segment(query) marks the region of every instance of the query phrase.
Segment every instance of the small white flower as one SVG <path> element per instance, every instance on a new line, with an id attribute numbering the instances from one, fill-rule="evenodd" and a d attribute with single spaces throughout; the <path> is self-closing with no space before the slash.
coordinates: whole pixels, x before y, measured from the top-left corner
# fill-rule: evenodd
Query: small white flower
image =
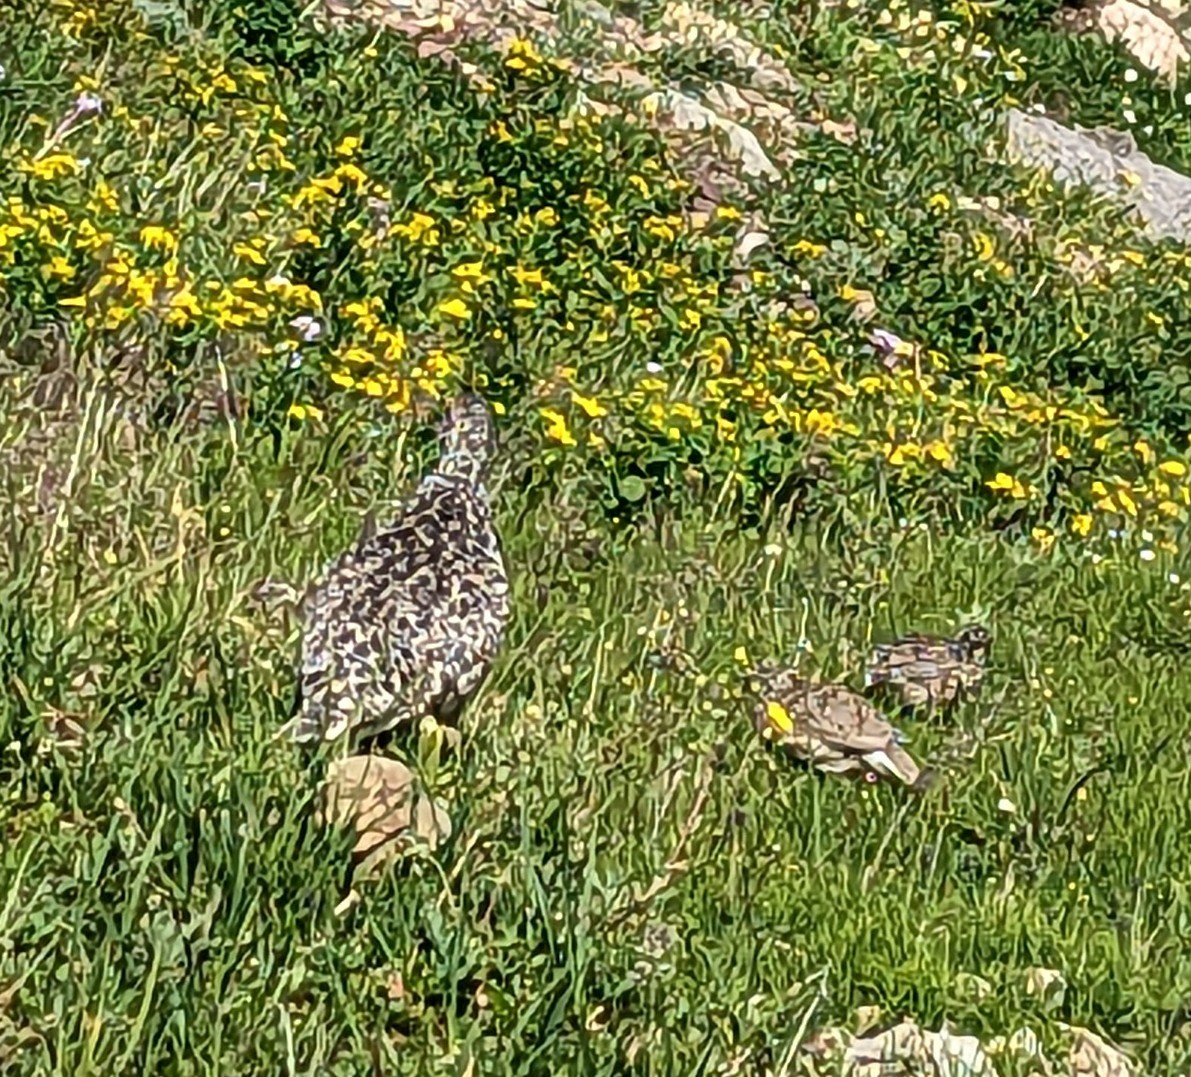
<path id="1" fill-rule="evenodd" d="M 1124 109 L 1122 115 L 1126 122 L 1131 125 L 1136 124 L 1137 120 L 1136 113 L 1131 109 Z"/>
<path id="2" fill-rule="evenodd" d="M 770 557 L 776 557 L 782 552 L 782 548 L 780 544 L 774 543 L 770 543 L 763 547 L 763 555 Z"/>
<path id="3" fill-rule="evenodd" d="M 646 370 L 651 374 L 657 374 L 661 373 L 663 369 L 662 365 L 654 361 L 649 361 L 646 365 Z"/>
<path id="4" fill-rule="evenodd" d="M 1141 536 L 1144 542 L 1152 542 L 1154 537 L 1152 532 L 1144 528 L 1141 532 Z"/>
<path id="5" fill-rule="evenodd" d="M 292 319 L 289 323 L 300 335 L 303 341 L 308 343 L 313 341 L 322 335 L 323 327 L 316 319 L 309 315 L 299 315 Z"/>
<path id="6" fill-rule="evenodd" d="M 904 342 L 897 334 L 880 327 L 871 330 L 869 337 L 869 343 L 883 352 L 893 352 Z"/>
<path id="7" fill-rule="evenodd" d="M 1132 83 L 1137 81 L 1139 77 L 1138 72 L 1131 68 L 1129 68 L 1124 71 L 1123 77 L 1126 82 Z"/>
<path id="8" fill-rule="evenodd" d="M 1001 797 L 998 801 L 997 806 L 998 810 L 1011 815 L 1017 811 L 1017 806 L 1009 799 L 1005 797 Z"/>
<path id="9" fill-rule="evenodd" d="M 1146 124 L 1142 129 L 1144 134 L 1148 136 L 1153 134 L 1154 128 L 1152 124 Z"/>
<path id="10" fill-rule="evenodd" d="M 1155 560 L 1155 552 L 1151 549 L 1146 548 L 1141 550 L 1139 555 L 1142 561 L 1149 562 Z"/>
<path id="11" fill-rule="evenodd" d="M 77 96 L 74 107 L 79 116 L 102 112 L 103 108 L 103 102 L 101 98 L 96 95 L 89 92 L 82 92 Z"/>
<path id="12" fill-rule="evenodd" d="M 1181 579 L 1180 575 L 1176 572 L 1171 571 L 1168 575 L 1168 581 L 1172 584 L 1176 585 L 1180 583 Z"/>
<path id="13" fill-rule="evenodd" d="M 1091 560 L 1094 565 L 1101 563 L 1103 561 L 1103 557 L 1098 553 L 1091 553 Z"/>
<path id="14" fill-rule="evenodd" d="M 1191 92 L 1184 95 L 1184 104 L 1190 106 L 1191 106 Z"/>
<path id="15" fill-rule="evenodd" d="M 1114 528 L 1110 528 L 1107 533 L 1108 538 L 1114 541 L 1122 537 L 1123 533 Z"/>

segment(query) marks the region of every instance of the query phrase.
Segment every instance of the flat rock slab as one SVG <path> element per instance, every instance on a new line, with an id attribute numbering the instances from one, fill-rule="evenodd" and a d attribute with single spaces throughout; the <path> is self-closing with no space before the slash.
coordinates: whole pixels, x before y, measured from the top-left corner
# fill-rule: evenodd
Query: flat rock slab
<path id="1" fill-rule="evenodd" d="M 1138 150 L 1129 135 L 1112 131 L 1069 128 L 1047 117 L 1010 109 L 1006 116 L 1008 157 L 1012 162 L 1048 170 L 1061 184 L 1080 184 L 1122 206 L 1141 219 L 1146 235 L 1155 240 L 1174 239 L 1185 244 L 1191 240 L 1191 178 L 1154 162 Z"/>

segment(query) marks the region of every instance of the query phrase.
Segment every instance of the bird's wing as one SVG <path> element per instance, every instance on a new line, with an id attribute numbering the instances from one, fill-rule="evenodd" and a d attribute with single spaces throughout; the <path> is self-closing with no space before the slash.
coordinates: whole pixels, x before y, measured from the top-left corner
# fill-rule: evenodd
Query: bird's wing
<path id="1" fill-rule="evenodd" d="M 881 645 L 875 648 L 869 664 L 871 672 L 883 679 L 895 681 L 922 679 L 935 675 L 940 664 L 949 660 L 949 651 L 946 644 L 926 637 L 909 637 L 892 644 Z"/>
<path id="2" fill-rule="evenodd" d="M 312 606 L 303 635 L 299 675 L 299 711 L 288 727 L 294 739 L 303 742 L 335 739 L 362 723 L 365 717 L 389 716 L 401 700 L 404 680 L 411 674 L 411 656 L 392 654 L 386 622 L 390 617 L 353 603 L 358 596 L 336 588 L 336 602 L 325 601 Z"/>
<path id="3" fill-rule="evenodd" d="M 865 699 L 843 686 L 825 685 L 809 693 L 807 716 L 816 736 L 829 746 L 859 754 L 883 750 L 895 742 L 896 732 L 893 726 Z"/>

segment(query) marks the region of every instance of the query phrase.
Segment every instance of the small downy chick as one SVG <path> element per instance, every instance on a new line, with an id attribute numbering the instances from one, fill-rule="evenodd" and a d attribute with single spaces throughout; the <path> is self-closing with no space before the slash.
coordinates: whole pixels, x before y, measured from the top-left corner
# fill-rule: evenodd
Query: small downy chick
<path id="1" fill-rule="evenodd" d="M 761 734 L 817 769 L 828 773 L 863 774 L 872 772 L 897 779 L 914 789 L 924 788 L 928 775 L 902 746 L 903 735 L 865 698 L 842 684 L 818 683 L 802 678 L 795 671 L 768 664 L 749 672 L 749 688 L 757 697 L 754 713 L 755 723 Z"/>
<path id="2" fill-rule="evenodd" d="M 951 639 L 915 634 L 908 635 L 890 643 L 877 645 L 870 655 L 865 672 L 865 686 L 886 685 L 909 706 L 949 704 L 961 696 L 970 696 L 976 693 L 984 677 L 991 637 L 988 629 L 981 625 L 969 625 Z"/>

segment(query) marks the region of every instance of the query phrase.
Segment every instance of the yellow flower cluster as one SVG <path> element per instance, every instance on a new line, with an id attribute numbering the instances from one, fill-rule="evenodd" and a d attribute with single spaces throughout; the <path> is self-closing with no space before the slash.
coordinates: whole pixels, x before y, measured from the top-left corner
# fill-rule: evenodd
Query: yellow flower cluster
<path id="1" fill-rule="evenodd" d="M 306 353 L 324 364 L 329 382 L 402 412 L 417 392 L 438 396 L 483 348 L 506 340 L 510 325 L 526 337 L 559 343 L 582 357 L 579 366 L 557 370 L 539 405 L 543 441 L 559 450 L 628 451 L 654 441 L 679 455 L 690 442 L 710 465 L 736 469 L 759 444 L 813 443 L 838 459 L 882 468 L 898 484 L 980 471 L 989 493 L 1024 503 L 1037 499 L 1045 460 L 1093 460 L 1100 467 L 1069 525 L 1076 535 L 1091 535 L 1100 516 L 1183 518 L 1189 505 L 1184 463 L 1134 440 L 1103 406 L 1071 390 L 1025 391 L 1010 375 L 1016 363 L 1004 355 L 959 356 L 898 340 L 884 362 L 866 350 L 855 323 L 825 324 L 814 304 L 777 309 L 780 287 L 767 273 L 707 274 L 706 265 L 728 266 L 742 213 L 729 204 L 701 213 L 675 211 L 683 186 L 660 161 L 637 160 L 617 178 L 598 166 L 568 193 L 518 190 L 515 183 L 432 177 L 426 202 L 398 210 L 390 188 L 368 173 L 365 133 L 341 134 L 319 170 L 308 170 L 268 75 L 246 65 L 190 63 L 164 53 L 152 74 L 202 112 L 203 143 L 221 145 L 200 198 L 173 192 L 135 213 L 87 156 L 86 140 L 117 139 L 168 176 L 154 117 L 136 116 L 117 98 L 78 142 L 16 157 L 33 195 L 0 202 L 0 275 L 34 264 L 47 289 L 92 332 L 113 332 L 134 324 L 255 336 L 265 352 L 280 349 L 297 322 L 319 319 L 319 332 L 302 338 Z M 547 119 L 506 112 L 484 135 L 495 152 L 525 140 L 541 152 L 580 152 L 599 163 L 611 132 L 599 121 L 579 115 Z M 301 267 L 346 239 L 355 270 L 373 274 L 374 286 L 321 292 L 303 282 Z M 1011 244 L 973 226 L 960 246 L 977 272 L 1008 280 L 1015 274 Z M 894 3 L 888 24 L 918 43 L 941 41 L 940 24 Z M 549 63 L 529 40 L 514 40 L 505 52 L 504 65 L 521 77 Z M 827 254 L 823 236 L 787 237 L 790 255 L 809 265 Z M 1140 254 L 1091 251 L 1089 257 L 1107 275 L 1139 266 Z M 423 283 L 393 306 L 385 275 L 395 264 Z M 930 212 L 949 215 L 964 199 L 939 190 L 926 202 Z M 848 304 L 872 303 L 872 295 L 846 282 L 831 288 Z M 1075 260 L 1085 249 L 1073 238 L 1058 253 Z M 294 418 L 318 418 L 315 404 L 297 404 Z M 855 225 L 879 234 L 860 211 Z M 743 292 L 755 303 L 742 319 Z"/>

